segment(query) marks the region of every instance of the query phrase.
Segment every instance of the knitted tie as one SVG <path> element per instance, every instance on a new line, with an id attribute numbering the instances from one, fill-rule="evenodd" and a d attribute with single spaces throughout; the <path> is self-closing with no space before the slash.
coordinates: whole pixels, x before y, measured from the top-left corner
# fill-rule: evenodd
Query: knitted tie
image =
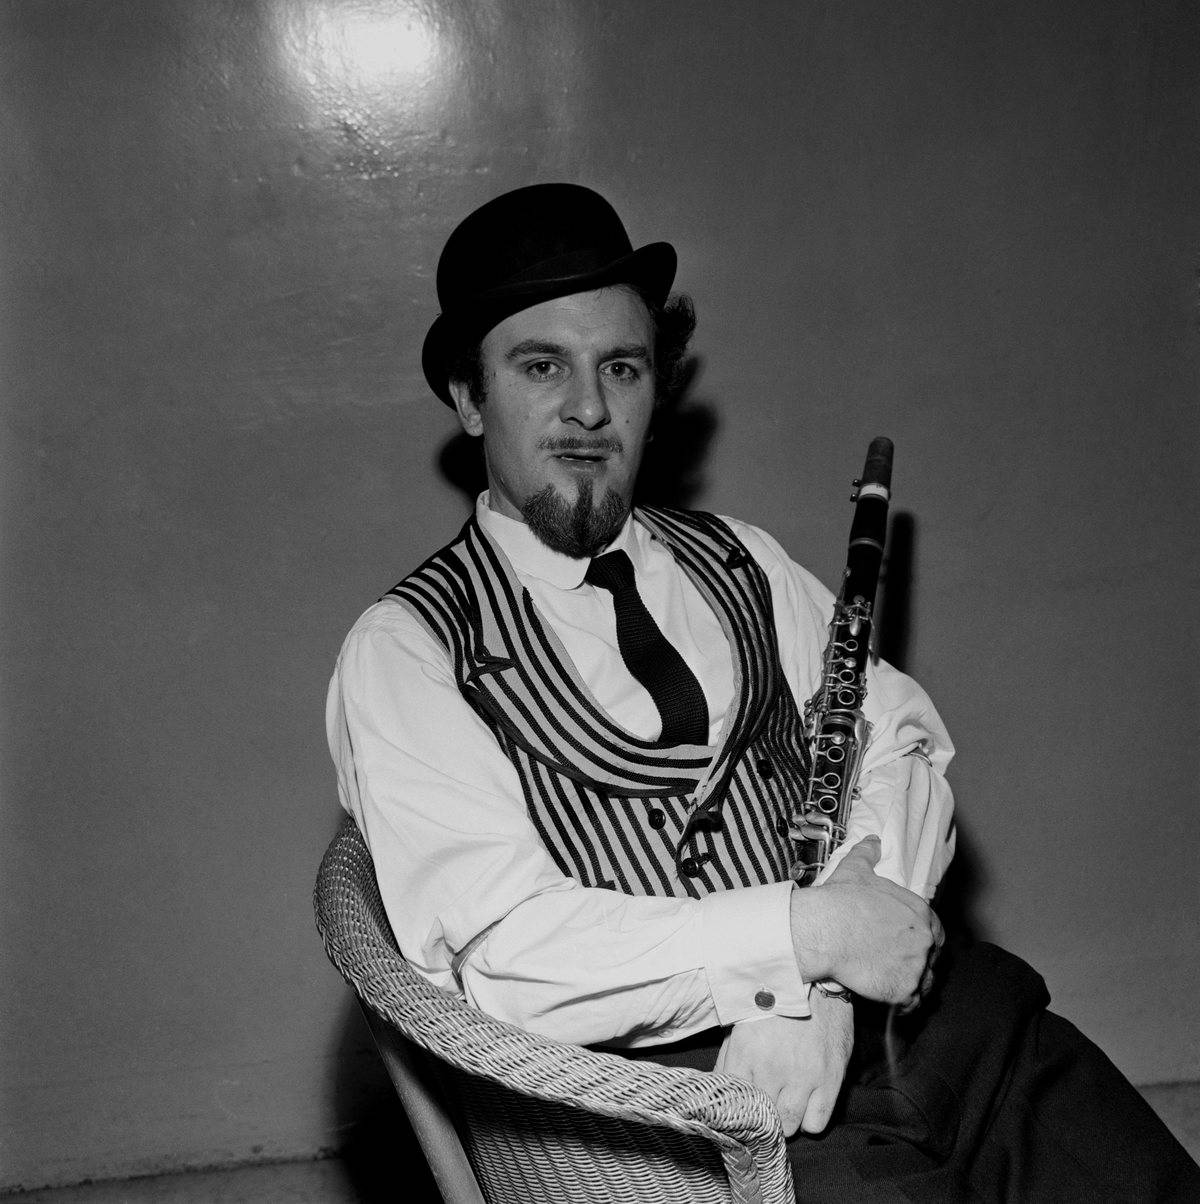
<path id="1" fill-rule="evenodd" d="M 632 563 L 625 551 L 614 551 L 593 559 L 585 576 L 586 582 L 612 592 L 619 650 L 629 671 L 651 696 L 662 719 L 661 744 L 671 746 L 679 744 L 706 744 L 708 731 L 707 705 L 699 683 L 678 652 L 664 636 L 645 606 L 636 588 Z"/>

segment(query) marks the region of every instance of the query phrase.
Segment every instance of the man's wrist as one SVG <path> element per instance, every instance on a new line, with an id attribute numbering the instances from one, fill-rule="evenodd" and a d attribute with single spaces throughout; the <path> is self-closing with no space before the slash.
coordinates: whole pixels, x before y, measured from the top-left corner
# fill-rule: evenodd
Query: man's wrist
<path id="1" fill-rule="evenodd" d="M 803 979 L 810 984 L 831 979 L 833 967 L 829 964 L 825 935 L 826 925 L 823 919 L 820 893 L 821 887 L 812 886 L 804 888 L 794 887 L 790 899 L 790 919 L 793 950 L 797 965 Z"/>

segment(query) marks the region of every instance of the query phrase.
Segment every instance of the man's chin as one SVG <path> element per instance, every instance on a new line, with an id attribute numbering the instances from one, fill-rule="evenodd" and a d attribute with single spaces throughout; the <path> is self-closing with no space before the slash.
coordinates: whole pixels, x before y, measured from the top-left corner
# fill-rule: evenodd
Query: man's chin
<path id="1" fill-rule="evenodd" d="M 576 559 L 589 558 L 597 554 L 618 535 L 629 512 L 629 501 L 612 489 L 607 489 L 598 502 L 594 502 L 592 481 L 584 480 L 577 485 L 572 498 L 550 484 L 527 499 L 522 507 L 522 517 L 538 539 L 552 550 Z"/>

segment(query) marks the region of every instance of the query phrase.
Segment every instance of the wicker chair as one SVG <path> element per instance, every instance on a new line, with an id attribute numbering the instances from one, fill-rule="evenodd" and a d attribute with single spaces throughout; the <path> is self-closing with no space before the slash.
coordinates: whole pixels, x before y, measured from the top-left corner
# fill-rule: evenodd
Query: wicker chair
<path id="1" fill-rule="evenodd" d="M 428 983 L 399 953 L 383 910 L 370 855 L 353 821 L 345 820 L 322 860 L 315 891 L 316 921 L 330 959 L 358 995 L 391 1076 L 447 1203 L 487 1200 L 490 1204 L 567 1204 L 571 1202 L 644 1202 L 791 1204 L 795 1198 L 779 1119 L 766 1095 L 732 1077 L 629 1060 L 538 1037 L 493 1018 Z"/>

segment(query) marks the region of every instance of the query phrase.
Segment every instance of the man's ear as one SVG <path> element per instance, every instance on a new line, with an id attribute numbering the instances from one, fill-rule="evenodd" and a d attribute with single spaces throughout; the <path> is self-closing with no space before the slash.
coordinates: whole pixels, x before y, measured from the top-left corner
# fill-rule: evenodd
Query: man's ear
<path id="1" fill-rule="evenodd" d="M 464 381 L 448 381 L 448 388 L 455 405 L 456 411 L 464 431 L 469 435 L 477 437 L 483 435 L 483 420 L 479 409 L 472 399 L 469 387 Z"/>

